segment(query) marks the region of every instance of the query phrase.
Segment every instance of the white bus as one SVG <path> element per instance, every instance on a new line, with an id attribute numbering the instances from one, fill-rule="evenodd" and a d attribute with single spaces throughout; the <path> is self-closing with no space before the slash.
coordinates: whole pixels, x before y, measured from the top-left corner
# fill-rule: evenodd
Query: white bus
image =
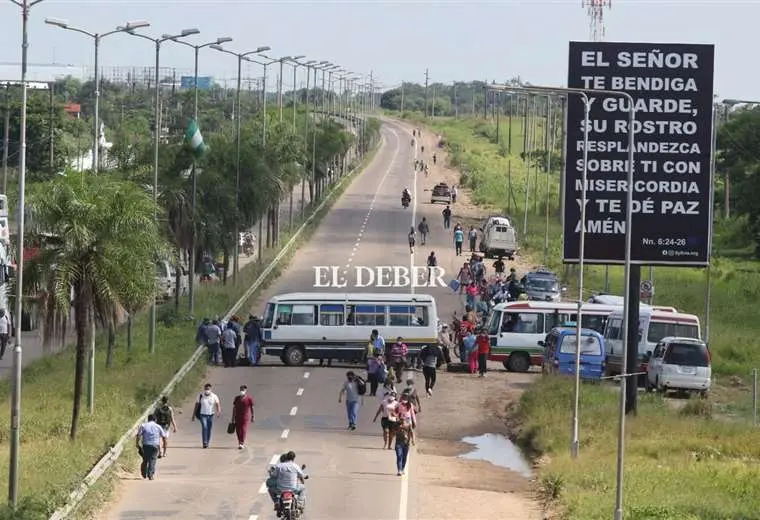
<path id="1" fill-rule="evenodd" d="M 639 315 L 639 340 L 638 345 L 639 367 L 628 367 L 628 373 L 637 372 L 646 372 L 648 363 L 648 357 L 661 339 L 670 336 L 684 337 L 697 339 L 701 339 L 700 321 L 696 315 L 681 313 L 672 308 L 642 306 Z M 605 353 L 607 357 L 606 372 L 608 376 L 620 375 L 622 368 L 623 348 L 624 344 L 622 334 L 623 310 L 619 309 L 609 315 L 604 333 Z"/>
<path id="2" fill-rule="evenodd" d="M 515 301 L 496 305 L 492 310 L 488 319 L 488 328 L 492 349 L 489 359 L 502 362 L 507 370 L 517 372 L 526 372 L 533 366 L 541 366 L 543 361 L 543 347 L 538 345 L 552 329 L 577 320 L 577 304 L 570 302 Z M 614 305 L 583 303 L 581 327 L 603 333 L 608 315 L 621 307 Z"/>
<path id="3" fill-rule="evenodd" d="M 437 343 L 438 318 L 435 298 L 426 294 L 359 293 L 290 293 L 273 297 L 267 302 L 262 325 L 265 344 L 263 350 L 265 354 L 278 356 L 286 364 L 292 366 L 301 365 L 309 359 L 359 360 L 363 357 L 372 329 L 377 329 L 388 346 L 400 336 L 409 347 L 410 353 L 415 354 L 422 346 Z"/>

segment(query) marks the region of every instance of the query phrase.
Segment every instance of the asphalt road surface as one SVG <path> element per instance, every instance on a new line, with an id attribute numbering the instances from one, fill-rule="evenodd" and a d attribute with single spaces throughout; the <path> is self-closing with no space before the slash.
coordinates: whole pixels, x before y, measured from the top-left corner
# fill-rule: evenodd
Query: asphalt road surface
<path id="1" fill-rule="evenodd" d="M 416 510 L 414 452 L 406 476 L 397 477 L 393 452 L 381 450 L 380 427 L 371 422 L 379 400 L 366 396 L 356 431 L 348 432 L 344 406 L 336 401 L 348 367 L 320 367 L 311 363 L 301 367 L 284 367 L 277 358 L 264 358 L 265 367 L 210 368 L 207 378 L 222 401 L 223 415 L 215 421 L 210 449 L 201 449 L 200 426 L 191 422 L 194 398 L 182 404 L 177 420 L 179 431 L 171 437 L 168 457 L 159 461 L 156 481 L 143 480 L 137 475 L 126 476 L 112 503 L 97 517 L 112 520 L 169 519 L 229 519 L 260 520 L 274 518 L 272 505 L 264 486 L 268 465 L 289 449 L 298 453 L 296 462 L 307 464 L 307 519 L 405 520 L 409 518 L 426 518 L 424 512 Z M 323 291 L 406 292 L 412 289 L 377 288 L 352 289 L 354 266 L 423 265 L 433 244 L 439 251 L 441 265 L 451 269 L 459 262 L 453 256 L 450 235 L 443 232 L 440 213 L 443 207 L 429 205 L 429 194 L 423 191 L 423 179 L 415 179 L 412 164 L 417 151 L 410 143 L 412 135 L 396 123 L 387 123 L 382 128 L 383 144 L 369 167 L 359 175 L 324 219 L 310 242 L 296 252 L 286 272 L 262 295 L 254 310 L 261 313 L 265 299 L 274 294 L 299 291 Z M 231 414 L 231 403 L 241 383 L 247 385 L 256 402 L 256 421 L 249 431 L 248 447 L 238 451 L 236 437 L 225 433 Z M 343 289 L 315 288 L 315 265 L 337 266 L 350 285 Z M 447 322 L 452 311 L 461 309 L 459 298 L 446 288 L 418 288 L 414 290 L 436 296 L 440 318 Z M 410 255 L 406 234 L 425 215 L 431 223 L 431 244 Z M 414 199 L 408 210 L 401 207 L 400 193 L 408 186 Z"/>

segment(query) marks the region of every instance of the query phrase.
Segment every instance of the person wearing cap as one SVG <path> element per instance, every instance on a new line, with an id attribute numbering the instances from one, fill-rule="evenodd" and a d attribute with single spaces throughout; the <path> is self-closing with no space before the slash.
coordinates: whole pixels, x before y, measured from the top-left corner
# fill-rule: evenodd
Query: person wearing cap
<path id="1" fill-rule="evenodd" d="M 261 328 L 261 324 L 259 316 L 249 315 L 249 318 L 244 327 L 245 339 L 245 345 L 246 355 L 251 365 L 258 365 L 261 356 L 260 351 L 260 347 L 263 341 L 263 334 Z"/>

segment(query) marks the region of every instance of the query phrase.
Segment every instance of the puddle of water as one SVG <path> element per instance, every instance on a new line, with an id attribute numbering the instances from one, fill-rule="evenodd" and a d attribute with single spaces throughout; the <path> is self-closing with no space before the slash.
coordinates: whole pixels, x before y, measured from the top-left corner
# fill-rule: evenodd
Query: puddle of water
<path id="1" fill-rule="evenodd" d="M 498 466 L 506 468 L 528 478 L 532 478 L 532 468 L 519 449 L 512 441 L 501 435 L 488 433 L 483 435 L 475 437 L 463 437 L 462 442 L 476 446 L 474 450 L 466 454 L 460 455 L 460 458 L 471 460 L 483 460 Z"/>

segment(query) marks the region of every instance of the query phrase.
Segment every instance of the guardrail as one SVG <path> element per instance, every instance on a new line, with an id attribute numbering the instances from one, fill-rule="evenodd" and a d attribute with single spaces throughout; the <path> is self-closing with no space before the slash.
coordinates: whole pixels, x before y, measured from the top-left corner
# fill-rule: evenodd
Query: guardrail
<path id="1" fill-rule="evenodd" d="M 96 464 L 93 468 L 84 478 L 82 482 L 69 496 L 65 505 L 53 513 L 49 520 L 65 520 L 76 509 L 92 486 L 96 483 L 121 455 L 127 443 L 134 438 L 139 427 L 156 408 L 162 395 L 168 395 L 205 354 L 205 346 L 199 346 L 188 361 L 179 370 L 161 392 L 159 397 L 148 407 L 134 424 Z M 298 229 L 278 254 L 269 264 L 244 294 L 229 310 L 222 319 L 228 321 L 264 282 L 270 274 L 286 255 L 305 229 L 322 209 L 339 187 L 358 170 L 360 166 L 355 168 L 338 182 Z M 383 143 L 381 138 L 378 144 Z"/>

